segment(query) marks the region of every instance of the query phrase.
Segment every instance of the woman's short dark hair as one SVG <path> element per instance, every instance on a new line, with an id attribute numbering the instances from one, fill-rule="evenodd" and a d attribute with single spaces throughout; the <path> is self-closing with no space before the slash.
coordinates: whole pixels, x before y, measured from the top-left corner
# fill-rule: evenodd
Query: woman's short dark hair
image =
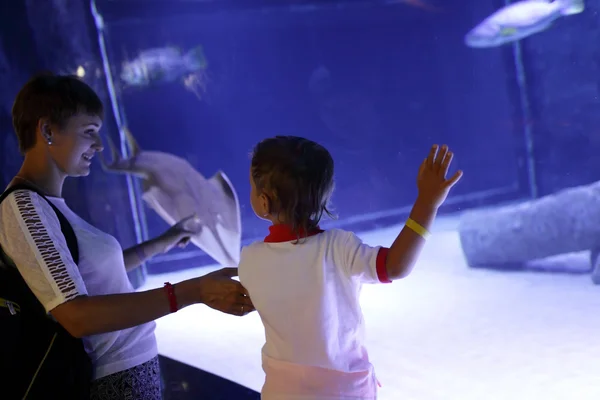
<path id="1" fill-rule="evenodd" d="M 40 119 L 47 118 L 50 123 L 63 127 L 68 120 L 73 116 L 80 113 L 98 116 L 103 119 L 104 113 L 103 104 L 98 96 L 92 88 L 75 76 L 65 75 L 57 75 L 50 73 L 43 73 L 33 77 L 23 86 L 17 95 L 12 108 L 12 114 L 13 126 L 18 139 L 20 152 L 23 154 L 33 147 L 36 141 L 36 128 Z"/>
<path id="2" fill-rule="evenodd" d="M 261 141 L 256 145 L 252 153 L 251 170 L 251 175 L 257 189 L 268 197 L 270 201 L 271 212 L 279 216 L 286 223 L 290 224 L 296 233 L 300 236 L 302 232 L 308 232 L 317 227 L 323 214 L 333 217 L 328 207 L 334 187 L 334 162 L 328 150 L 313 141 L 304 138 L 292 136 L 278 136 Z"/>

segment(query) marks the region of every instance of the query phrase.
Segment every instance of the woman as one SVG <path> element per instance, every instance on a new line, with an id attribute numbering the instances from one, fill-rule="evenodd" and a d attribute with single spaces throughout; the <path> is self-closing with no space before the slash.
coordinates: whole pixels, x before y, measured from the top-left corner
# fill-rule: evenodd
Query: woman
<path id="1" fill-rule="evenodd" d="M 0 242 L 4 251 L 12 260 L 30 288 L 47 312 L 74 337 L 82 339 L 94 368 L 94 379 L 91 389 L 91 399 L 161 399 L 160 382 L 154 320 L 191 304 L 202 303 L 220 311 L 236 315 L 244 315 L 254 310 L 245 290 L 237 281 L 230 279 L 238 273 L 236 268 L 226 268 L 201 277 L 143 292 L 134 292 L 126 273 L 149 257 L 168 250 L 186 239 L 187 234 L 180 222 L 160 237 L 141 244 L 124 252 L 115 238 L 89 225 L 68 208 L 61 196 L 64 178 L 88 176 L 93 156 L 103 149 L 99 132 L 102 124 L 103 106 L 95 92 L 76 77 L 44 75 L 33 78 L 18 93 L 12 110 L 13 124 L 24 159 L 21 169 L 10 185 L 25 184 L 44 194 L 64 215 L 73 228 L 79 248 L 79 263 L 75 264 L 71 256 L 56 213 L 42 197 L 33 191 L 17 189 L 0 204 Z"/>

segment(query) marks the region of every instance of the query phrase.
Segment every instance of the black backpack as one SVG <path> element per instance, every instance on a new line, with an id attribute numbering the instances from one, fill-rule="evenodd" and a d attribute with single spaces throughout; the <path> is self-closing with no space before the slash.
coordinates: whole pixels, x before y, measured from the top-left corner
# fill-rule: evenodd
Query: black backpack
<path id="1" fill-rule="evenodd" d="M 89 399 L 92 374 L 92 363 L 84 348 L 83 341 L 72 336 L 48 314 L 29 288 L 14 264 L 0 248 L 0 383 L 1 397 L 6 400 L 69 399 Z M 61 230 L 65 237 L 74 262 L 79 263 L 79 254 L 77 240 L 72 227 L 65 217 L 44 195 L 34 188 L 19 184 L 8 188 L 0 197 L 0 203 L 13 191 L 24 189 L 38 193 L 51 205 L 60 222 Z"/>

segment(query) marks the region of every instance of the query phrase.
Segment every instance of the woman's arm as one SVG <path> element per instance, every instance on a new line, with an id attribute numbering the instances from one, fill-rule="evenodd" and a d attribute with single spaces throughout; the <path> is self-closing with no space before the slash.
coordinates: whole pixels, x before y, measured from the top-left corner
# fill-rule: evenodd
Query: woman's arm
<path id="1" fill-rule="evenodd" d="M 187 224 L 197 217 L 193 215 L 183 219 L 171 227 L 161 235 L 155 238 L 131 247 L 124 251 L 123 255 L 127 272 L 137 268 L 147 260 L 159 254 L 166 253 L 178 244 L 181 248 L 189 242 L 190 235 L 196 233 L 185 228 Z"/>
<path id="2" fill-rule="evenodd" d="M 133 246 L 123 251 L 123 254 L 126 271 L 129 272 L 135 269 L 148 260 L 159 254 L 165 253 L 166 246 L 162 240 L 162 236 L 157 237 Z"/>
<path id="3" fill-rule="evenodd" d="M 81 296 L 62 304 L 51 310 L 51 314 L 73 336 L 80 337 L 126 329 L 155 320 L 170 313 L 169 303 L 167 294 L 163 288 L 141 292 L 100 296 Z M 246 291 L 239 282 L 230 278 L 237 275 L 237 268 L 225 268 L 200 277 L 184 281 L 173 286 L 177 300 L 180 309 L 193 304 L 202 303 L 219 311 L 240 316 L 245 315 L 255 310 Z"/>
<path id="4" fill-rule="evenodd" d="M 99 296 L 82 296 L 62 304 L 50 311 L 52 315 L 73 337 L 83 337 L 91 335 L 126 329 L 157 319 L 170 313 L 169 301 L 165 290 L 161 288 L 142 292 Z M 176 295 L 181 308 L 201 301 L 199 293 L 195 295 L 189 284 L 182 283 L 174 285 Z"/>
<path id="5" fill-rule="evenodd" d="M 143 292 L 97 296 L 89 296 L 78 267 L 72 259 L 57 216 L 49 204 L 36 193 L 18 190 L 10 194 L 1 204 L 0 242 L 5 252 L 13 261 L 29 287 L 47 311 L 51 313 L 62 326 L 74 336 L 79 337 L 125 329 L 160 318 L 170 312 L 168 295 L 162 288 Z M 217 310 L 236 315 L 244 315 L 254 310 L 245 290 L 240 283 L 230 278 L 237 274 L 237 268 L 228 268 L 173 285 L 179 308 L 196 303 L 203 303 Z"/>

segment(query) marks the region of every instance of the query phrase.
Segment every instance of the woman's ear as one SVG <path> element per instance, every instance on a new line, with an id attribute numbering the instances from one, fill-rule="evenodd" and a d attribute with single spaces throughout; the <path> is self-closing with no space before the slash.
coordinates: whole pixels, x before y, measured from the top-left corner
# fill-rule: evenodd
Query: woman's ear
<path id="1" fill-rule="evenodd" d="M 41 135 L 42 139 L 50 145 L 52 144 L 52 133 L 49 121 L 45 119 L 40 119 L 38 123 L 38 129 Z"/>

